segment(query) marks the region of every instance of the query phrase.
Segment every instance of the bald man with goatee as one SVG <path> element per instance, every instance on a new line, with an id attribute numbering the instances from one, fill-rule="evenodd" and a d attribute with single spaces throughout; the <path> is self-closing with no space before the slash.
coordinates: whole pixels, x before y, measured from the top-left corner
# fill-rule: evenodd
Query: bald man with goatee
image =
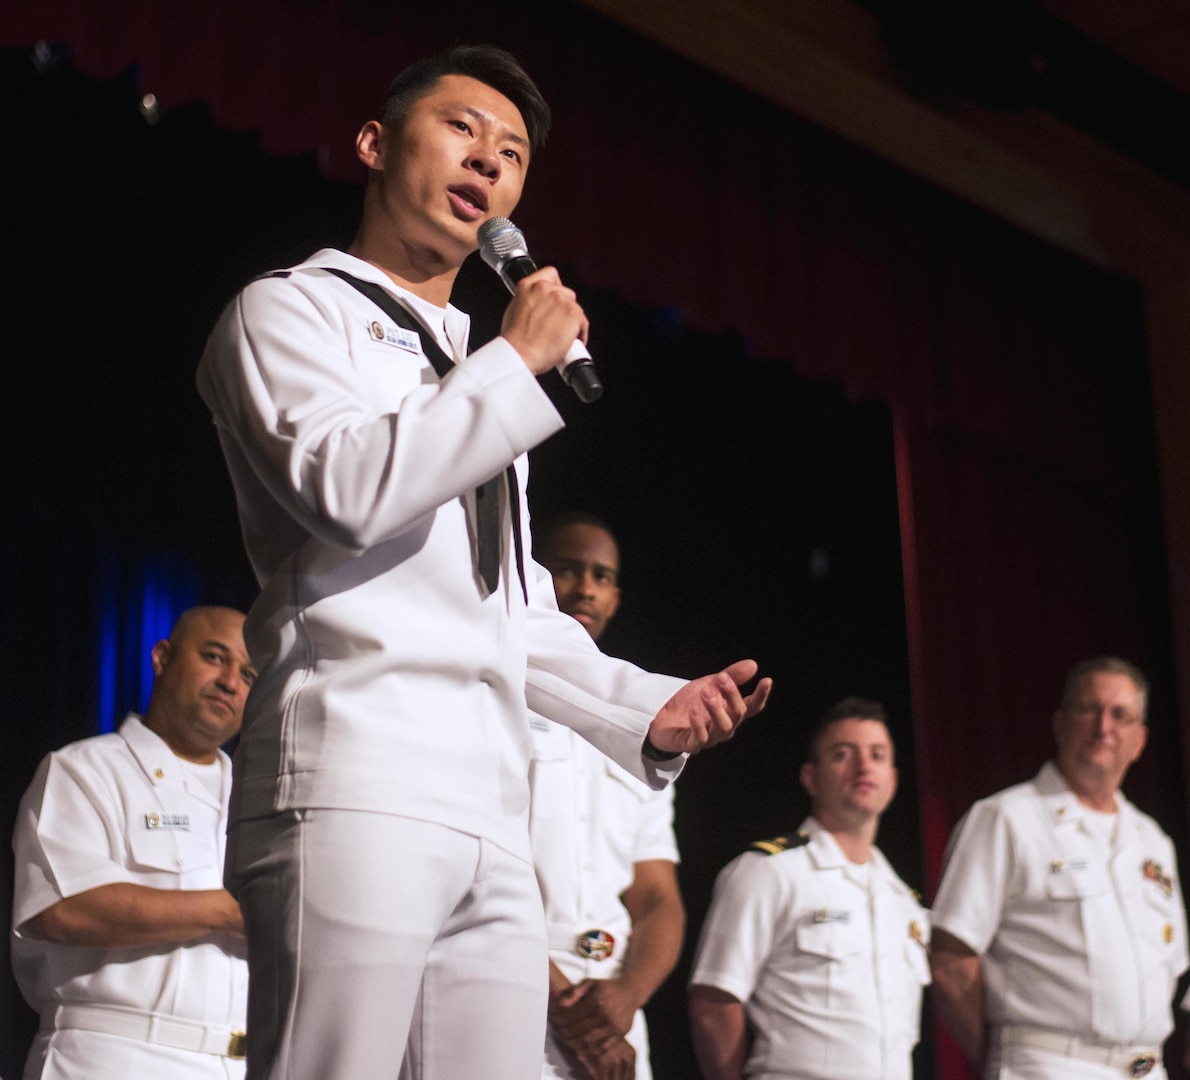
<path id="1" fill-rule="evenodd" d="M 236 1080 L 243 1076 L 247 973 L 240 908 L 221 885 L 230 783 L 230 761 L 220 747 L 239 732 L 246 696 L 255 676 L 242 636 L 243 614 L 226 607 L 199 607 L 182 613 L 168 638 L 157 642 L 151 653 L 155 682 L 145 715 L 129 714 L 117 732 L 72 743 L 44 759 L 21 803 L 14 835 L 16 862 L 12 950 L 14 970 L 24 996 L 41 1015 L 40 1029 L 26 1063 L 25 1080 L 118 1080 L 169 1075 L 174 1080 Z"/>

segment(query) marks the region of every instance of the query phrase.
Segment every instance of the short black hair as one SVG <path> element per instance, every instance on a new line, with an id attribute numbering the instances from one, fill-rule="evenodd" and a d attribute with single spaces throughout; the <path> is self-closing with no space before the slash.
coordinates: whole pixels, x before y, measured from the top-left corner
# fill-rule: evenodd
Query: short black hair
<path id="1" fill-rule="evenodd" d="M 564 528 L 575 525 L 585 525 L 600 529 L 610 537 L 616 549 L 618 559 L 620 554 L 619 542 L 614 533 L 604 520 L 594 514 L 587 511 L 573 509 L 560 512 L 548 518 L 541 526 L 534 528 L 534 552 L 544 551 L 556 533 Z"/>
<path id="2" fill-rule="evenodd" d="M 458 75 L 470 77 L 491 87 L 506 97 L 517 107 L 526 126 L 531 154 L 544 143 L 551 124 L 550 109 L 534 82 L 516 59 L 506 50 L 490 45 L 461 45 L 413 63 L 398 74 L 390 86 L 382 107 L 381 120 L 386 125 L 401 124 L 414 103 L 432 91 L 443 75 Z"/>
<path id="3" fill-rule="evenodd" d="M 803 760 L 809 763 L 817 763 L 820 742 L 827 729 L 837 722 L 848 719 L 870 720 L 882 723 L 888 731 L 888 717 L 882 704 L 875 700 L 857 696 L 848 696 L 830 707 L 820 716 L 811 730 L 806 745 Z M 890 731 L 889 737 L 891 745 L 892 739 Z"/>
<path id="4" fill-rule="evenodd" d="M 1060 705 L 1061 709 L 1068 709 L 1073 705 L 1081 680 L 1088 675 L 1102 673 L 1123 675 L 1131 679 L 1140 694 L 1141 700 L 1141 724 L 1146 723 L 1149 683 L 1142 671 L 1135 665 L 1119 657 L 1110 655 L 1102 655 L 1076 663 L 1068 673 Z"/>

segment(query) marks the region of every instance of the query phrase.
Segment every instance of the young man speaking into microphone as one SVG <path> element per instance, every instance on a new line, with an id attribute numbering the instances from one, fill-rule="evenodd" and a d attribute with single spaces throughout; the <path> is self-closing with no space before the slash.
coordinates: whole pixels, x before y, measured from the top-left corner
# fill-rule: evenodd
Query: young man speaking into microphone
<path id="1" fill-rule="evenodd" d="M 228 306 L 212 335 L 198 371 L 199 390 L 212 411 L 234 484 L 245 542 L 262 590 L 244 633 L 258 674 L 236 759 L 227 882 L 243 907 L 251 966 L 247 1059 L 252 1080 L 356 1080 L 360 1077 L 519 1080 L 539 1075 L 546 1014 L 546 941 L 527 833 L 528 709 L 573 728 L 649 785 L 660 788 L 679 772 L 684 755 L 721 741 L 766 703 L 769 681 L 741 693 L 757 668 L 750 660 L 687 683 L 602 656 L 580 625 L 556 610 L 551 578 L 527 556 L 526 452 L 563 426 L 537 380 L 588 334 L 585 314 L 552 267 L 519 282 L 496 339 L 468 355 L 468 317 L 448 304 L 452 285 L 484 219 L 512 214 L 549 122 L 548 108 L 524 70 L 502 49 L 460 47 L 409 67 L 392 84 L 380 116 L 359 130 L 356 153 L 368 171 L 361 227 L 349 251 L 322 250 L 300 265 L 253 282 Z"/>

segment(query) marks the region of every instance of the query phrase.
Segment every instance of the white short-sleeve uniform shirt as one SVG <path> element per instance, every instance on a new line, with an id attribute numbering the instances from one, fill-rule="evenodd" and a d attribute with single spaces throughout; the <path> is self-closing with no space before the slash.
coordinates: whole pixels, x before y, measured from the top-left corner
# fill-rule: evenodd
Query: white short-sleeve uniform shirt
<path id="1" fill-rule="evenodd" d="M 631 919 L 619 896 L 633 883 L 636 863 L 654 860 L 678 862 L 678 851 L 673 829 L 674 786 L 658 791 L 646 786 L 571 730 L 540 717 L 531 716 L 530 831 L 533 858 L 545 908 L 551 960 L 573 983 L 589 978 L 608 978 L 618 974 L 631 936 Z M 651 1075 L 644 1015 L 639 1011 L 628 1037 L 637 1051 L 637 1079 L 647 1080 Z M 568 1077 L 574 1074 L 547 1032 L 547 1077 Z"/>
<path id="2" fill-rule="evenodd" d="M 1089 1040 L 1125 1046 L 1159 1047 L 1172 1031 L 1172 999 L 1178 977 L 1188 964 L 1185 913 L 1172 843 L 1156 823 L 1117 792 L 1118 811 L 1106 822 L 1078 800 L 1051 762 L 1032 780 L 975 803 L 956 830 L 934 908 L 934 923 L 982 956 L 986 1017 L 991 1025 L 1019 1025 L 1050 1029 Z"/>
<path id="3" fill-rule="evenodd" d="M 720 988 L 743 1002 L 754 1038 L 744 1072 L 748 1078 L 796 1078 L 800 1080 L 907 1080 L 912 1074 L 911 1053 L 919 1038 L 922 989 L 928 982 L 928 914 L 875 847 L 863 867 L 849 862 L 830 833 L 811 817 L 788 847 L 771 855 L 755 850 L 740 855 L 719 873 L 689 983 Z"/>
<path id="4" fill-rule="evenodd" d="M 21 803 L 14 833 L 15 869 L 12 952 L 14 972 L 25 999 L 43 1016 L 43 1027 L 31 1052 L 25 1076 L 111 1078 L 149 1075 L 242 1077 L 244 1062 L 91 1032 L 46 1030 L 45 1018 L 60 1004 L 101 1004 L 244 1030 L 246 1013 L 247 969 L 242 938 L 217 933 L 177 946 L 106 949 L 61 945 L 25 937 L 21 925 L 59 901 L 100 886 L 123 882 L 170 890 L 221 889 L 231 762 L 220 752 L 217 785 L 199 780 L 156 734 L 131 715 L 116 733 L 77 742 L 46 756 Z"/>

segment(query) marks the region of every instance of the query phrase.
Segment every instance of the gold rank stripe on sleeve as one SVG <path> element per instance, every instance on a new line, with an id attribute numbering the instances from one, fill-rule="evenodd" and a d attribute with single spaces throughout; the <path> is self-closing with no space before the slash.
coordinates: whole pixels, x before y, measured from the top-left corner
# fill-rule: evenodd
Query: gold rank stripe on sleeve
<path id="1" fill-rule="evenodd" d="M 810 838 L 807 832 L 801 831 L 793 838 L 784 836 L 753 842 L 748 850 L 761 852 L 768 855 L 777 854 L 784 851 L 795 849 L 808 844 Z"/>

